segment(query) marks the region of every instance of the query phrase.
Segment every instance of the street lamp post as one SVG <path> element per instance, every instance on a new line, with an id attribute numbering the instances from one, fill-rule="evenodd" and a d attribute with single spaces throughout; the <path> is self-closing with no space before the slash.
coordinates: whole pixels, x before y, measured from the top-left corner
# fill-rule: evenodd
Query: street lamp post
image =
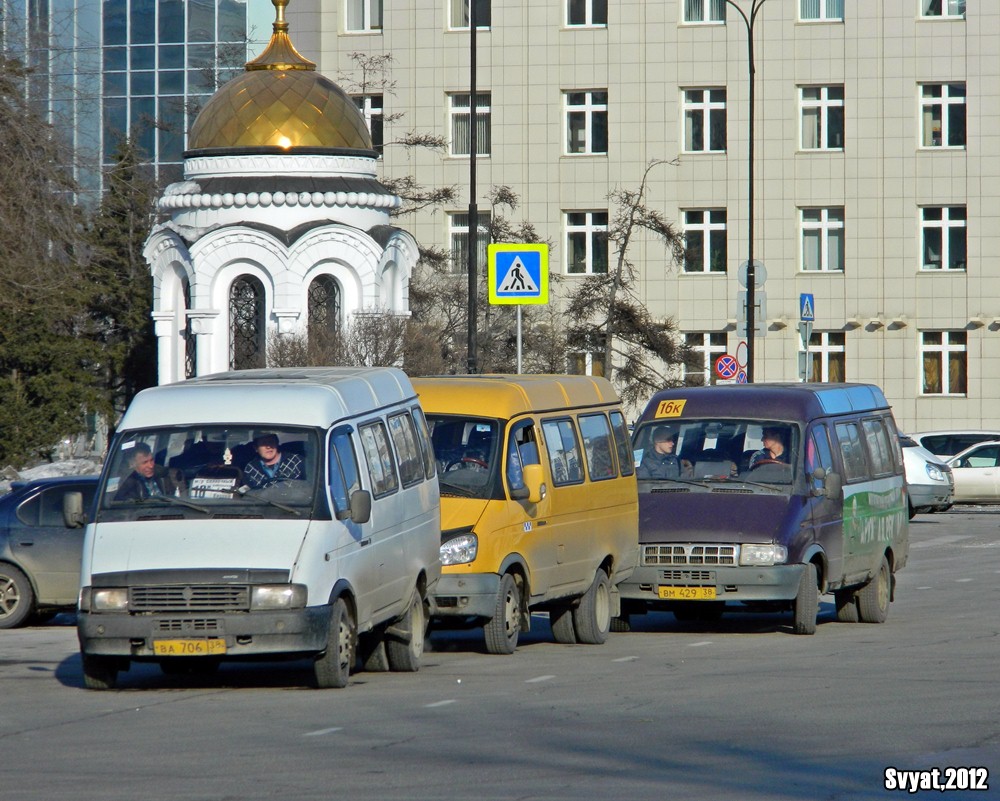
<path id="1" fill-rule="evenodd" d="M 725 0 L 726 4 L 734 8 L 743 20 L 747 34 L 748 60 L 748 99 L 749 103 L 748 124 L 748 251 L 746 289 L 747 345 L 747 360 L 746 371 L 748 384 L 754 382 L 755 342 L 755 329 L 756 273 L 754 259 L 754 165 L 755 125 L 754 109 L 755 103 L 755 69 L 753 33 L 757 15 L 766 0 L 752 0 L 749 17 L 733 0 Z"/>
<path id="2" fill-rule="evenodd" d="M 476 194 L 477 109 L 477 86 L 476 82 L 477 60 L 477 27 L 476 0 L 469 2 L 470 46 L 470 195 L 468 217 L 468 251 L 467 255 L 468 289 L 467 373 L 478 374 L 477 320 L 477 303 L 478 281 L 477 277 L 478 255 L 478 220 Z"/>

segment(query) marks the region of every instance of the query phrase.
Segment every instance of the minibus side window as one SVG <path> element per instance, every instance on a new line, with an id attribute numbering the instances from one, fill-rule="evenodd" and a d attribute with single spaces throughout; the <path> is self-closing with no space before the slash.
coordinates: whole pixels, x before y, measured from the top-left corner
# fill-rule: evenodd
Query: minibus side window
<path id="1" fill-rule="evenodd" d="M 578 423 L 583 440 L 587 461 L 587 467 L 591 480 L 603 480 L 616 477 L 617 473 L 611 447 L 611 431 L 607 418 L 602 414 L 591 414 L 578 416 Z"/>
<path id="2" fill-rule="evenodd" d="M 827 475 L 834 471 L 834 467 L 828 432 L 825 425 L 817 424 L 812 430 L 807 441 L 806 460 L 806 470 L 808 479 L 812 482 L 813 488 L 818 491 L 824 489 L 824 480 L 812 477 L 817 467 L 822 467 Z"/>
<path id="3" fill-rule="evenodd" d="M 619 467 L 622 475 L 627 476 L 632 475 L 635 469 L 634 458 L 630 443 L 627 426 L 623 414 L 614 410 L 610 415 L 618 458 Z"/>
<path id="4" fill-rule="evenodd" d="M 430 479 L 434 477 L 436 473 L 436 461 L 430 436 L 429 428 L 425 417 L 422 411 L 419 407 L 413 407 L 411 410 L 419 441 L 423 462 L 425 478 Z"/>
<path id="5" fill-rule="evenodd" d="M 373 495 L 377 498 L 396 492 L 398 488 L 398 480 L 396 474 L 394 460 L 387 436 L 384 424 L 380 421 L 358 427 L 363 449 L 367 460 Z"/>
<path id="6" fill-rule="evenodd" d="M 862 425 L 873 469 L 873 474 L 877 476 L 891 475 L 895 471 L 889 443 L 885 430 L 880 419 L 862 419 Z"/>
<path id="7" fill-rule="evenodd" d="M 845 480 L 849 482 L 863 479 L 867 477 L 867 467 L 857 424 L 852 422 L 836 423 L 837 440 L 840 446 L 845 472 Z"/>
<path id="8" fill-rule="evenodd" d="M 333 433 L 331 443 L 329 458 L 329 484 L 336 512 L 341 514 L 349 511 L 351 494 L 360 487 L 358 468 L 350 431 L 344 430 Z"/>
<path id="9" fill-rule="evenodd" d="M 894 473 L 903 473 L 903 459 L 899 433 L 892 416 L 887 416 L 882 418 L 884 424 L 887 430 L 893 456 L 894 466 Z"/>
<path id="10" fill-rule="evenodd" d="M 523 489 L 525 485 L 523 479 L 523 466 L 530 464 L 539 464 L 539 458 L 534 425 L 531 421 L 518 423 L 509 433 L 506 474 L 509 488 L 513 490 Z"/>
<path id="11" fill-rule="evenodd" d="M 546 448 L 548 452 L 554 485 L 562 485 L 581 482 L 583 478 L 579 445 L 574 427 L 570 419 L 542 421 L 542 427 Z"/>
<path id="12" fill-rule="evenodd" d="M 404 412 L 388 418 L 389 431 L 396 450 L 403 487 L 409 487 L 423 480 L 424 467 L 421 457 L 412 418 Z"/>

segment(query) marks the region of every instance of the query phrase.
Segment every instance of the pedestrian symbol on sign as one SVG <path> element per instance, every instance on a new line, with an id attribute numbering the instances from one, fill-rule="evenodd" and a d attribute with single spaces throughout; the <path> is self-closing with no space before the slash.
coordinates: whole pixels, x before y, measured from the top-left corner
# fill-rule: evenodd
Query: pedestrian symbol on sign
<path id="1" fill-rule="evenodd" d="M 519 257 L 515 257 L 512 262 L 498 289 L 499 293 L 516 292 L 524 292 L 537 293 L 538 289 L 526 269 L 524 264 Z"/>

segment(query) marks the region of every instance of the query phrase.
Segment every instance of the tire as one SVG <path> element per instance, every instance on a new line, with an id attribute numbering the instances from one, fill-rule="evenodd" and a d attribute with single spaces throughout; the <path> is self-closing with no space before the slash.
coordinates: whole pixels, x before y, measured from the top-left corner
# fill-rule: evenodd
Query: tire
<path id="1" fill-rule="evenodd" d="M 913 506 L 912 501 L 908 501 L 908 513 L 909 519 L 913 519 L 917 513 L 916 509 Z"/>
<path id="2" fill-rule="evenodd" d="M 512 574 L 508 573 L 502 577 L 498 592 L 493 616 L 484 627 L 486 649 L 490 654 L 505 655 L 513 654 L 516 649 L 521 625 L 522 599 L 520 587 Z"/>
<path id="3" fill-rule="evenodd" d="M 33 588 L 24 573 L 19 569 L 9 564 L 0 564 L 0 629 L 9 629 L 24 625 L 33 612 L 35 599 Z"/>
<path id="4" fill-rule="evenodd" d="M 581 600 L 578 606 L 573 609 L 572 618 L 578 642 L 585 644 L 605 644 L 610 629 L 611 613 L 611 591 L 609 578 L 603 569 L 598 569 L 591 586 Z"/>
<path id="5" fill-rule="evenodd" d="M 625 633 L 631 632 L 630 616 L 627 614 L 623 614 L 612 618 L 610 622 L 610 632 Z"/>
<path id="6" fill-rule="evenodd" d="M 321 656 L 317 657 L 314 663 L 314 677 L 318 688 L 342 688 L 348 686 L 351 669 L 354 667 L 356 655 L 356 623 L 346 601 L 342 597 L 335 600 L 331 607 L 327 649 Z"/>
<path id="7" fill-rule="evenodd" d="M 816 633 L 819 599 L 816 564 L 810 562 L 805 564 L 801 576 L 797 595 L 793 604 L 794 613 L 793 630 L 795 634 L 811 635 Z"/>
<path id="8" fill-rule="evenodd" d="M 834 594 L 837 619 L 839 622 L 850 623 L 855 623 L 859 622 L 859 614 L 856 594 L 854 590 L 836 590 Z"/>
<path id="9" fill-rule="evenodd" d="M 879 569 L 875 576 L 857 593 L 859 618 L 862 622 L 878 624 L 882 623 L 887 619 L 889 605 L 891 598 L 891 586 L 892 578 L 887 557 L 883 554 Z"/>
<path id="10" fill-rule="evenodd" d="M 114 689 L 117 685 L 117 678 L 121 663 L 116 658 L 103 656 L 82 654 L 82 662 L 84 685 L 87 689 L 100 691 Z"/>
<path id="11" fill-rule="evenodd" d="M 406 612 L 401 620 L 389 628 L 384 639 L 387 660 L 390 670 L 397 672 L 415 672 L 419 670 L 424 647 L 424 641 L 427 623 L 427 618 L 423 598 L 415 588 Z"/>
<path id="12" fill-rule="evenodd" d="M 386 672 L 390 670 L 383 630 L 379 629 L 359 636 L 358 648 L 362 669 L 367 672 Z"/>
<path id="13" fill-rule="evenodd" d="M 554 640 L 558 643 L 563 644 L 576 644 L 578 640 L 574 626 L 573 619 L 573 611 L 570 605 L 555 606 L 549 610 L 550 624 Z"/>

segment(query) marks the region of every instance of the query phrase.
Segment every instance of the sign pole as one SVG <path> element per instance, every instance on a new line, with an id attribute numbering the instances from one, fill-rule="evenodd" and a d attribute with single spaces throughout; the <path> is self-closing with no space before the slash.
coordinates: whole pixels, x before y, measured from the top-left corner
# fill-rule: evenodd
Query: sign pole
<path id="1" fill-rule="evenodd" d="M 517 374 L 522 374 L 522 309 L 521 305 L 517 305 L 516 308 L 517 330 Z"/>

